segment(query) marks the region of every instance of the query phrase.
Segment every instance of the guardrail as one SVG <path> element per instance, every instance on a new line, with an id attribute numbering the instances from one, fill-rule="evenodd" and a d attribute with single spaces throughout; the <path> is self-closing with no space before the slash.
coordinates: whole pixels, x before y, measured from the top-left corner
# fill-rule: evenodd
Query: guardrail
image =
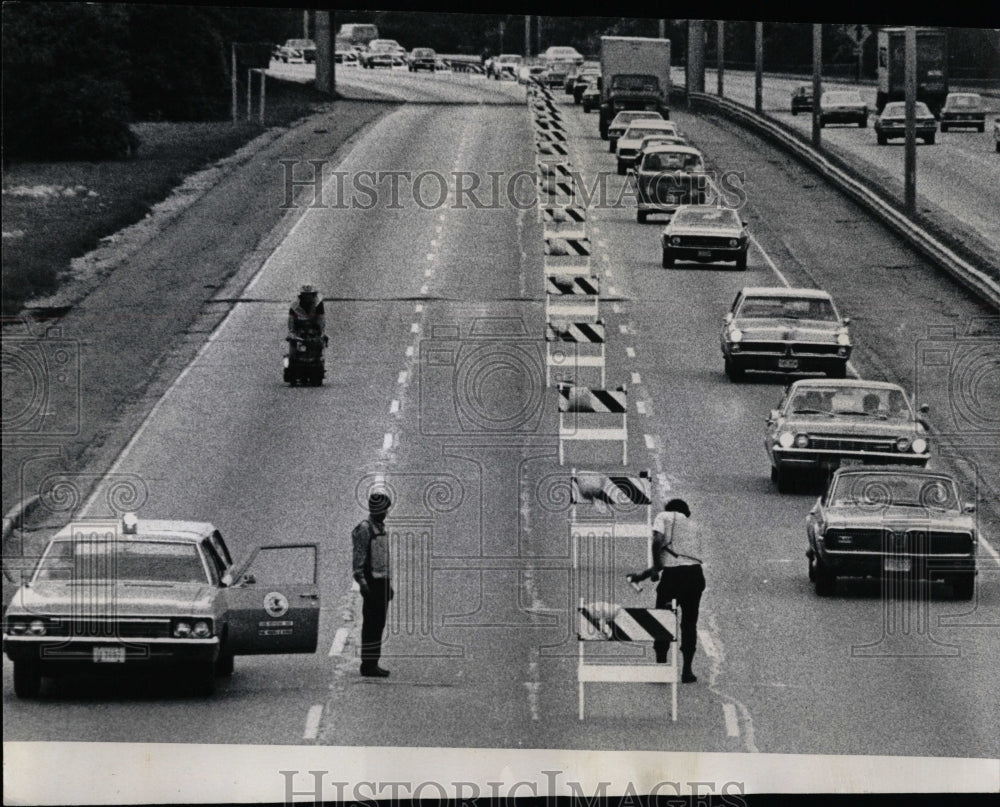
<path id="1" fill-rule="evenodd" d="M 979 267 L 959 255 L 951 248 L 908 217 L 891 202 L 835 164 L 825 155 L 804 142 L 791 130 L 732 100 L 705 93 L 689 93 L 689 104 L 704 106 L 720 112 L 775 142 L 863 206 L 927 257 L 992 306 L 1000 308 L 1000 283 Z"/>

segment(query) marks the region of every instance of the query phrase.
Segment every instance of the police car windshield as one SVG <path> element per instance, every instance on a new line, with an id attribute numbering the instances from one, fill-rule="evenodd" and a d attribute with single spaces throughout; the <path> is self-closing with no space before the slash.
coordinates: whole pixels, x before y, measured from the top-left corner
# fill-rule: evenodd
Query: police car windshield
<path id="1" fill-rule="evenodd" d="M 894 476 L 883 473 L 851 473 L 839 475 L 829 499 L 836 506 L 859 506 L 882 507 L 890 506 L 919 507 L 958 512 L 960 505 L 954 481 L 946 477 Z"/>
<path id="2" fill-rule="evenodd" d="M 184 542 L 133 540 L 123 538 L 109 540 L 63 539 L 53 542 L 39 564 L 33 581 L 60 581 L 73 584 L 114 583 L 211 583 L 196 544 Z"/>

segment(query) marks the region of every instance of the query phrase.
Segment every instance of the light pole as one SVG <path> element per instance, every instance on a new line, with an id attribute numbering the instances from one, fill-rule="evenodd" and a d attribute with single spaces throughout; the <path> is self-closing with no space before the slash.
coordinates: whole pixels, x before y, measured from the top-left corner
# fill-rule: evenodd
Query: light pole
<path id="1" fill-rule="evenodd" d="M 908 216 L 914 216 L 916 211 L 916 128 L 915 124 L 916 96 L 916 28 L 908 25 L 905 29 L 904 49 L 905 129 L 904 173 L 905 211 Z"/>
<path id="2" fill-rule="evenodd" d="M 820 108 L 822 61 L 822 24 L 813 24 L 813 81 L 812 136 L 811 140 L 814 147 L 818 149 L 821 145 Z"/>
<path id="3" fill-rule="evenodd" d="M 763 62 L 763 22 L 755 22 L 755 110 L 758 114 L 762 112 L 762 84 Z"/>
<path id="4" fill-rule="evenodd" d="M 723 89 L 724 85 L 724 46 L 725 44 L 724 21 L 720 20 L 717 23 L 717 95 L 721 97 L 724 93 Z"/>

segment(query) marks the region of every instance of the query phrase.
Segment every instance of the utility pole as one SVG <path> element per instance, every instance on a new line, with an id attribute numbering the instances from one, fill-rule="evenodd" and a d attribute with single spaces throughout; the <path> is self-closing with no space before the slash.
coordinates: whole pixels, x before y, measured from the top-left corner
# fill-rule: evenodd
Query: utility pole
<path id="1" fill-rule="evenodd" d="M 666 38 L 666 19 L 659 19 L 658 34 L 661 39 Z"/>
<path id="2" fill-rule="evenodd" d="M 812 132 L 812 145 L 817 149 L 821 148 L 820 108 L 822 60 L 822 24 L 813 24 L 813 77 L 812 81 L 813 89 Z"/>
<path id="3" fill-rule="evenodd" d="M 525 59 L 530 58 L 531 54 L 530 41 L 531 43 L 530 33 L 531 29 L 530 20 L 530 15 L 526 14 L 524 16 L 524 55 Z"/>
<path id="4" fill-rule="evenodd" d="M 536 51 L 539 56 L 542 52 L 542 18 L 540 15 L 536 17 Z"/>
<path id="5" fill-rule="evenodd" d="M 303 10 L 303 38 L 308 39 L 310 38 L 309 31 L 309 10 Z"/>
<path id="6" fill-rule="evenodd" d="M 231 117 L 234 124 L 238 123 L 238 65 L 237 60 L 236 43 L 231 44 Z"/>
<path id="7" fill-rule="evenodd" d="M 504 42 L 505 24 L 502 20 L 499 24 L 499 33 L 498 54 L 499 54 L 504 52 Z"/>
<path id="8" fill-rule="evenodd" d="M 686 93 L 703 93 L 705 89 L 704 60 L 705 33 L 703 20 L 688 20 L 688 48 L 686 72 Z"/>
<path id="9" fill-rule="evenodd" d="M 905 211 L 908 216 L 914 216 L 916 212 L 916 128 L 915 123 L 916 101 L 916 28 L 908 25 L 905 29 L 904 48 L 905 132 L 904 173 Z"/>
<path id="10" fill-rule="evenodd" d="M 762 112 L 762 84 L 763 62 L 763 22 L 755 22 L 755 110 L 758 114 Z"/>
<path id="11" fill-rule="evenodd" d="M 717 95 L 722 97 L 724 93 L 724 48 L 725 42 L 724 21 L 720 20 L 717 23 Z"/>

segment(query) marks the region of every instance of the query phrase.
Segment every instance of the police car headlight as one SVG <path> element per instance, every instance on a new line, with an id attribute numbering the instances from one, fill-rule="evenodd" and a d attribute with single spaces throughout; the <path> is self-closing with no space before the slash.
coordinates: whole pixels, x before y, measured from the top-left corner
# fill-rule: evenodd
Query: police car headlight
<path id="1" fill-rule="evenodd" d="M 927 441 L 922 438 L 917 438 L 913 440 L 911 447 L 913 452 L 919 454 L 925 453 L 928 447 Z"/>
<path id="2" fill-rule="evenodd" d="M 907 437 L 900 437 L 896 442 L 896 447 L 897 451 L 901 452 L 905 452 L 909 450 L 911 443 L 910 439 Z"/>
<path id="3" fill-rule="evenodd" d="M 196 638 L 209 638 L 212 634 L 212 630 L 211 625 L 208 621 L 200 620 L 195 622 L 192 628 L 192 635 Z"/>
<path id="4" fill-rule="evenodd" d="M 794 443 L 797 448 L 804 448 L 808 447 L 809 443 L 809 437 L 804 434 L 796 435 Z"/>
<path id="5" fill-rule="evenodd" d="M 38 619 L 32 620 L 28 628 L 28 632 L 36 636 L 42 636 L 46 634 L 47 630 L 44 621 Z"/>
<path id="6" fill-rule="evenodd" d="M 742 341 L 743 335 L 739 329 L 734 328 L 729 331 L 729 338 L 731 342 L 737 343 Z"/>
<path id="7" fill-rule="evenodd" d="M 174 638 L 188 638 L 192 632 L 192 628 L 190 623 L 185 621 L 178 621 L 174 623 L 172 634 Z"/>
<path id="8" fill-rule="evenodd" d="M 795 441 L 795 436 L 790 432 L 785 431 L 780 434 L 778 440 L 779 445 L 784 448 L 791 448 Z"/>
<path id="9" fill-rule="evenodd" d="M 842 346 L 846 346 L 850 345 L 850 338 L 848 332 L 842 332 L 838 334 L 837 339 L 838 345 Z"/>

